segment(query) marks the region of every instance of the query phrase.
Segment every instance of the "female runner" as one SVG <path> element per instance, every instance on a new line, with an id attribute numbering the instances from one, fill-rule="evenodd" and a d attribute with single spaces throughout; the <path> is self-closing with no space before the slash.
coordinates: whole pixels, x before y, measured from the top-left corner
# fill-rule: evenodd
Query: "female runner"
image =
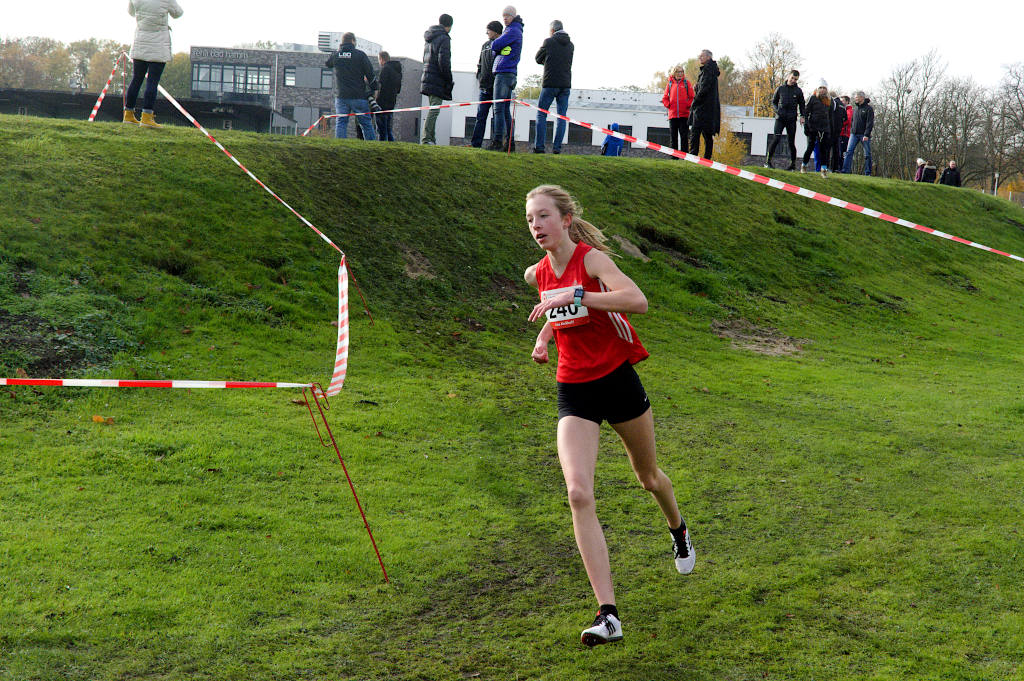
<path id="1" fill-rule="evenodd" d="M 589 646 L 622 640 L 622 629 L 616 606 L 606 542 L 596 514 L 594 482 L 600 423 L 606 419 L 620 436 L 639 483 L 653 495 L 665 517 L 672 535 L 676 569 L 683 575 L 692 572 L 696 558 L 669 479 L 657 466 L 651 404 L 632 365 L 649 356 L 623 314 L 647 312 L 647 300 L 636 284 L 612 262 L 601 231 L 581 218 L 581 208 L 565 190 L 552 184 L 534 188 L 526 197 L 526 219 L 533 237 L 547 255 L 524 272 L 527 283 L 537 287 L 542 301 L 531 311 L 530 322 L 545 317 L 531 357 L 540 364 L 548 361 L 548 345 L 553 336 L 558 350 L 558 403 L 557 450 L 567 488 L 575 536 L 599 609 L 593 625 L 582 632 L 582 643 Z"/>

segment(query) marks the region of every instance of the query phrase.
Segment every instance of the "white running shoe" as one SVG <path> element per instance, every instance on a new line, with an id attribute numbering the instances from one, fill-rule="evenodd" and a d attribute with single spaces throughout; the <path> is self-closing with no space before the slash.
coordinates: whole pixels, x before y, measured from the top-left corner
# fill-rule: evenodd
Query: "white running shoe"
<path id="1" fill-rule="evenodd" d="M 583 631 L 581 637 L 581 642 L 586 646 L 591 647 L 602 644 L 621 641 L 623 639 L 621 621 L 613 614 L 603 614 L 599 612 L 594 621 L 594 625 Z"/>
<path id="2" fill-rule="evenodd" d="M 673 550 L 675 558 L 675 565 L 678 572 L 684 575 L 689 574 L 693 571 L 695 563 L 695 553 L 687 529 L 685 533 L 685 541 L 682 546 L 673 538 Z"/>

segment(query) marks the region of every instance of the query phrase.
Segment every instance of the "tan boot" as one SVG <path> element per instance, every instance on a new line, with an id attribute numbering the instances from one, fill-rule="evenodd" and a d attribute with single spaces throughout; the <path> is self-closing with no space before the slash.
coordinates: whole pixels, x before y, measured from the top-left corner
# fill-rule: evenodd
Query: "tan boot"
<path id="1" fill-rule="evenodd" d="M 139 124 L 144 127 L 156 128 L 160 128 L 164 126 L 162 126 L 156 123 L 155 118 L 153 113 L 143 111 L 142 115 L 141 120 Z"/>
<path id="2" fill-rule="evenodd" d="M 131 123 L 136 125 L 140 125 L 140 121 L 136 118 L 134 110 L 124 110 L 123 123 Z"/>

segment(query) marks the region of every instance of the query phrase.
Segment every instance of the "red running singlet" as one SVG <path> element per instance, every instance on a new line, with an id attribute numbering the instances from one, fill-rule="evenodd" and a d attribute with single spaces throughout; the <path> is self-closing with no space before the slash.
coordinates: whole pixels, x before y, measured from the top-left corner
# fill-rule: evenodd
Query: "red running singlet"
<path id="1" fill-rule="evenodd" d="M 546 314 L 547 321 L 552 325 L 558 353 L 556 380 L 563 383 L 583 383 L 604 377 L 626 362 L 635 364 L 649 356 L 624 314 L 615 312 L 589 310 L 584 306 L 577 306 L 571 305 L 550 310 Z M 544 300 L 561 292 L 581 286 L 588 292 L 605 292 L 609 290 L 602 281 L 588 276 L 584 263 L 585 255 L 592 247 L 580 241 L 561 277 L 556 277 L 547 256 L 543 257 L 535 270 L 540 298 Z"/>

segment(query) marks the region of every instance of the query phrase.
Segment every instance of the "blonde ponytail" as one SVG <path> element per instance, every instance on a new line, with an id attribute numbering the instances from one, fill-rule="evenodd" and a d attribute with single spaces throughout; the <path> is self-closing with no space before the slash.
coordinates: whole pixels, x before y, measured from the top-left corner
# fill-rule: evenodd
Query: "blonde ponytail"
<path id="1" fill-rule="evenodd" d="M 582 218 L 582 208 L 570 194 L 557 185 L 541 185 L 530 191 L 526 197 L 527 201 L 541 194 L 552 199 L 560 216 L 571 215 L 572 219 L 568 232 L 570 239 L 576 243 L 582 242 L 596 249 L 608 254 L 612 254 L 611 249 L 606 245 L 607 239 L 600 229 Z"/>

